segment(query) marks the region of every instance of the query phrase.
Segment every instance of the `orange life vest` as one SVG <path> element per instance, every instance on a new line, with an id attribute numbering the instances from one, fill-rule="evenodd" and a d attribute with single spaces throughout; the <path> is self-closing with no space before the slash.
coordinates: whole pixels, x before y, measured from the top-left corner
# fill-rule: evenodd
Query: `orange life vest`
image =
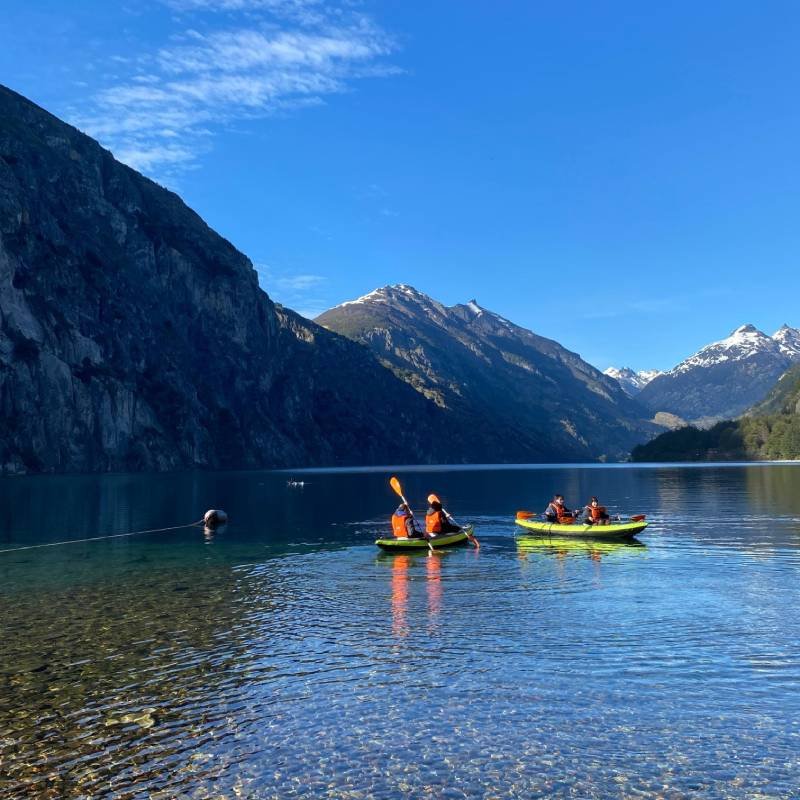
<path id="1" fill-rule="evenodd" d="M 603 518 L 606 513 L 606 507 L 600 506 L 594 507 L 590 505 L 589 508 L 591 513 L 592 521 L 595 522 L 599 521 Z"/>
<path id="2" fill-rule="evenodd" d="M 442 530 L 442 525 L 444 517 L 443 511 L 431 510 L 426 513 L 426 533 L 440 533 Z"/>
<path id="3" fill-rule="evenodd" d="M 565 506 L 556 504 L 554 504 L 556 509 L 557 516 L 558 522 L 562 523 L 565 522 L 573 522 L 573 516 L 572 512 L 568 511 Z"/>
<path id="4" fill-rule="evenodd" d="M 410 515 L 396 513 L 392 515 L 391 520 L 392 528 L 394 536 L 398 538 L 408 538 L 408 532 L 406 526 L 406 521 Z"/>

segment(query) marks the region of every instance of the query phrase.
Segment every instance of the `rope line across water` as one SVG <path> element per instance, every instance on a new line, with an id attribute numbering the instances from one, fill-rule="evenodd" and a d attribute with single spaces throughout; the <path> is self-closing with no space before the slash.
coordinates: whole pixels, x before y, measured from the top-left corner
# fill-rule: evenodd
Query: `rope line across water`
<path id="1" fill-rule="evenodd" d="M 68 540 L 30 545 L 4 549 L 0 549 L 0 554 L 14 552 L 50 547 L 68 544 L 81 543 L 139 535 L 162 532 L 174 531 L 202 525 L 205 520 L 201 519 L 196 522 L 175 526 L 152 529 L 148 529 L 118 534 L 112 534 L 80 539 Z"/>

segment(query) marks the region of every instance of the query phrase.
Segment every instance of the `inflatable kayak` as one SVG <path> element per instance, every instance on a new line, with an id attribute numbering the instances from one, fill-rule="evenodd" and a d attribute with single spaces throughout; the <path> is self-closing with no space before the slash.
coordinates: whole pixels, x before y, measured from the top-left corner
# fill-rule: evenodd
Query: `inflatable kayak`
<path id="1" fill-rule="evenodd" d="M 591 525 L 578 523 L 568 524 L 560 524 L 531 519 L 522 519 L 518 518 L 514 521 L 522 527 L 545 537 L 582 537 L 600 540 L 605 539 L 611 539 L 630 538 L 645 530 L 648 524 L 645 520 L 633 522 L 615 523 L 604 525 Z"/>
<path id="2" fill-rule="evenodd" d="M 376 540 L 375 544 L 382 549 L 387 551 L 408 550 L 428 550 L 428 541 L 435 549 L 463 544 L 468 540 L 468 535 L 472 533 L 473 525 L 465 527 L 462 531 L 434 536 L 429 539 L 421 538 L 389 538 Z"/>

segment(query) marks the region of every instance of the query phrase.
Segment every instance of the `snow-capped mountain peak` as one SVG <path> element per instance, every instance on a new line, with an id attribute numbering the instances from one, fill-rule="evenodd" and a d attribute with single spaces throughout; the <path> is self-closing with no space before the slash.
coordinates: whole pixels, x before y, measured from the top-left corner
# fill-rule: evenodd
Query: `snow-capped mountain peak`
<path id="1" fill-rule="evenodd" d="M 782 353 L 783 353 L 793 360 L 800 360 L 800 329 L 793 328 L 785 323 L 780 329 L 773 334 L 772 339 L 776 341 Z"/>
<path id="2" fill-rule="evenodd" d="M 340 303 L 337 307 L 353 306 L 374 303 L 382 303 L 387 304 L 407 302 L 417 303 L 424 306 L 429 305 L 439 305 L 433 299 L 408 284 L 395 284 L 377 288 L 355 299 Z"/>
<path id="3" fill-rule="evenodd" d="M 679 364 L 667 373 L 671 375 L 679 374 L 698 367 L 708 367 L 721 363 L 731 361 L 741 361 L 760 353 L 778 354 L 780 350 L 778 342 L 758 329 L 753 324 L 746 324 L 736 328 L 727 338 L 709 344 L 690 357 Z"/>
<path id="4" fill-rule="evenodd" d="M 647 370 L 635 371 L 627 367 L 620 368 L 610 367 L 604 371 L 604 374 L 618 381 L 624 390 L 629 396 L 633 396 L 643 389 L 647 384 L 662 373 L 658 370 Z"/>

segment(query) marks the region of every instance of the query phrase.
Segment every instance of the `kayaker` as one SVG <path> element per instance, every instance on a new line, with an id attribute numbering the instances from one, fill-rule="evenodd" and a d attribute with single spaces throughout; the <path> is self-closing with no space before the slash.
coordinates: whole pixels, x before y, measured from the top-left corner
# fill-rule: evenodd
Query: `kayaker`
<path id="1" fill-rule="evenodd" d="M 401 503 L 393 514 L 391 520 L 392 528 L 394 536 L 398 538 L 424 538 L 424 533 L 418 529 L 410 508 L 405 503 Z"/>
<path id="2" fill-rule="evenodd" d="M 426 533 L 435 535 L 438 534 L 459 532 L 461 527 L 454 524 L 452 518 L 444 511 L 438 496 L 433 493 L 428 496 L 429 507 L 426 513 Z"/>
<path id="3" fill-rule="evenodd" d="M 574 520 L 573 513 L 565 506 L 563 494 L 556 494 L 545 510 L 544 515 L 546 521 L 553 523 L 570 523 Z"/>
<path id="4" fill-rule="evenodd" d="M 597 497 L 593 496 L 588 504 L 584 507 L 584 522 L 589 524 L 598 525 L 608 525 L 610 518 L 605 507 L 600 505 Z"/>

